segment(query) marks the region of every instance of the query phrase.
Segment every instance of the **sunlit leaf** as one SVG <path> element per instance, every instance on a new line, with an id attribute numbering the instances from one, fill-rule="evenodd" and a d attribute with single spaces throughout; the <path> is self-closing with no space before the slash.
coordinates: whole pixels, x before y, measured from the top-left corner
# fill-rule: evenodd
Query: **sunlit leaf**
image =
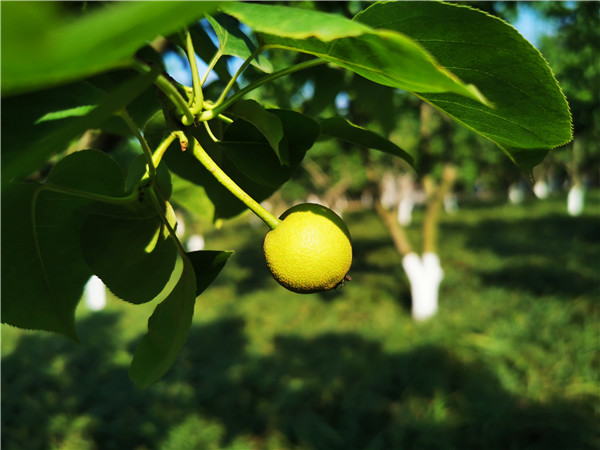
<path id="1" fill-rule="evenodd" d="M 528 170 L 541 161 L 548 150 L 568 142 L 571 138 L 571 119 L 567 103 L 548 65 L 538 51 L 512 27 L 499 19 L 469 7 L 435 2 L 391 2 L 374 4 L 355 17 L 357 21 L 379 29 L 394 30 L 411 37 L 429 51 L 439 63 L 448 68 L 466 82 L 475 84 L 494 105 L 492 110 L 473 100 L 450 93 L 436 94 L 421 92 L 420 96 L 455 119 L 498 144 L 516 163 Z"/>
<path id="2" fill-rule="evenodd" d="M 172 292 L 157 307 L 148 321 L 148 332 L 141 340 L 135 352 L 129 373 L 132 380 L 140 387 L 146 387 L 156 382 L 168 371 L 175 361 L 187 338 L 191 324 L 196 296 L 203 292 L 214 280 L 233 252 L 205 251 L 188 253 L 182 256 L 183 269 L 180 277 Z"/>
<path id="3" fill-rule="evenodd" d="M 280 6 L 232 2 L 220 5 L 220 9 L 248 25 L 256 31 L 264 45 L 288 49 L 311 54 L 353 71 L 365 77 L 381 84 L 414 92 L 451 92 L 466 96 L 482 103 L 488 103 L 475 86 L 465 84 L 447 69 L 443 67 L 419 44 L 403 34 L 388 30 L 377 30 L 359 22 L 349 20 L 337 15 L 303 9 Z"/>
<path id="4" fill-rule="evenodd" d="M 126 64 L 136 51 L 158 36 L 168 34 L 201 17 L 204 13 L 212 11 L 217 5 L 213 2 L 109 2 L 103 7 L 84 13 L 76 20 L 72 20 L 59 2 L 8 2 L 2 4 L 2 96 L 73 80 Z"/>
<path id="5" fill-rule="evenodd" d="M 196 282 L 193 268 L 187 257 L 183 257 L 183 270 L 177 283 L 169 295 L 155 309 L 148 321 L 148 331 L 137 346 L 129 372 L 131 379 L 140 387 L 147 387 L 160 379 L 169 369 L 175 361 L 188 335 L 192 319 L 196 294 Z"/>

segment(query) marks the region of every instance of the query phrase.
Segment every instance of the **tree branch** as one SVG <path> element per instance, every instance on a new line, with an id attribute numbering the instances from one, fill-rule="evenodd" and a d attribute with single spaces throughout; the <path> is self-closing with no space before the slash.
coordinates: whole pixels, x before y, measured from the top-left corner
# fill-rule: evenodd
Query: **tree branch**
<path id="1" fill-rule="evenodd" d="M 439 223 L 439 218 L 445 196 L 451 190 L 456 178 L 457 172 L 454 166 L 446 164 L 443 170 L 442 179 L 439 185 L 433 192 L 433 195 L 429 198 L 423 223 L 423 253 L 435 253 Z"/>

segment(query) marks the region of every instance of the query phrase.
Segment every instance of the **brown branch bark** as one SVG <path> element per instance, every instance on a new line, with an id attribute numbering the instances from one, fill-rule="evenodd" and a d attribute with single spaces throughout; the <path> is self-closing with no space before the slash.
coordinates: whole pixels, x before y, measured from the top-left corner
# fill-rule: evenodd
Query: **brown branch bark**
<path id="1" fill-rule="evenodd" d="M 455 168 L 451 164 L 446 164 L 443 170 L 442 179 L 440 183 L 434 191 L 432 196 L 428 200 L 425 214 L 423 222 L 423 253 L 435 253 L 439 223 L 439 217 L 443 206 L 443 202 L 446 195 L 451 190 L 456 178 L 457 173 Z"/>
<path id="2" fill-rule="evenodd" d="M 397 223 L 396 216 L 396 208 L 392 211 L 387 211 L 378 199 L 375 202 L 375 210 L 388 230 L 396 248 L 401 255 L 404 256 L 412 251 L 411 247 L 404 229 Z"/>

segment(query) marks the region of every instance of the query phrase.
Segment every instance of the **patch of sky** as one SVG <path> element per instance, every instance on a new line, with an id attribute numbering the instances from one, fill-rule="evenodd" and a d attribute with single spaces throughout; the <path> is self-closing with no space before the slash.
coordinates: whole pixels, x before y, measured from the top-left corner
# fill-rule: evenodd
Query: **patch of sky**
<path id="1" fill-rule="evenodd" d="M 178 82 L 184 85 L 191 87 L 192 85 L 192 77 L 189 63 L 183 52 L 179 53 L 174 51 L 169 51 L 164 54 L 163 59 L 167 73 Z M 204 19 L 200 21 L 200 23 L 207 33 L 210 38 L 217 47 L 219 45 L 218 40 L 208 20 Z M 196 54 L 196 62 L 201 79 L 208 68 L 207 63 L 201 59 Z M 218 79 L 218 76 L 212 70 L 208 76 L 206 83 L 207 85 Z"/>
<path id="2" fill-rule="evenodd" d="M 517 19 L 513 22 L 513 26 L 530 42 L 536 47 L 539 43 L 541 38 L 545 35 L 551 35 L 555 33 L 556 29 L 556 24 L 552 21 L 545 18 L 537 11 L 526 4 L 519 2 L 517 6 L 518 14 Z"/>
<path id="3" fill-rule="evenodd" d="M 293 108 L 300 108 L 302 104 L 309 100 L 313 98 L 315 90 L 315 86 L 313 81 L 309 80 L 295 93 L 291 96 L 290 103 Z"/>
<path id="4" fill-rule="evenodd" d="M 348 112 L 349 108 L 349 103 L 350 103 L 348 95 L 346 92 L 341 92 L 336 96 L 335 103 L 336 107 L 340 113 L 341 114 L 345 114 Z"/>
<path id="5" fill-rule="evenodd" d="M 170 51 L 165 53 L 163 58 L 167 73 L 178 82 L 187 86 L 192 86 L 192 79 L 190 66 L 188 61 L 183 52 L 179 53 L 174 51 Z M 219 41 L 212 27 L 207 19 L 202 19 L 199 23 L 203 28 L 211 40 L 215 47 L 219 47 Z M 226 57 L 228 72 L 233 76 L 239 69 L 244 62 L 242 59 L 233 57 Z M 208 64 L 196 55 L 197 65 L 201 78 L 208 68 Z M 206 82 L 207 85 L 218 79 L 218 77 L 214 71 L 211 71 Z M 248 35 L 252 35 L 252 30 L 246 25 L 240 23 L 240 28 L 242 32 Z M 245 81 L 242 75 L 238 80 L 242 85 Z"/>
<path id="6" fill-rule="evenodd" d="M 163 59 L 167 73 L 178 82 L 184 85 L 191 87 L 192 85 L 192 78 L 190 66 L 187 58 L 173 51 L 167 51 L 163 57 Z M 196 55 L 196 62 L 201 78 L 208 68 L 206 63 Z M 209 84 L 219 78 L 212 70 L 207 79 L 206 84 Z"/>

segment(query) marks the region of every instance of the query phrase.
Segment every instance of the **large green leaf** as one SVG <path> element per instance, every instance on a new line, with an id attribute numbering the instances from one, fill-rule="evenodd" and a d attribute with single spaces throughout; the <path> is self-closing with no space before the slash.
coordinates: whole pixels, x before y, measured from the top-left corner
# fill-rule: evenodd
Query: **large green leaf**
<path id="1" fill-rule="evenodd" d="M 242 100 L 235 103 L 228 111 L 243 119 L 255 126 L 266 139 L 271 147 L 277 155 L 281 164 L 289 164 L 289 152 L 285 141 L 282 142 L 284 135 L 282 124 L 278 117 L 274 114 L 266 110 L 260 104 L 253 100 Z M 240 140 L 244 141 L 243 136 L 240 136 Z"/>
<path id="2" fill-rule="evenodd" d="M 75 19 L 65 11 L 59 2 L 7 2 L 2 4 L 2 95 L 25 91 L 76 79 L 126 64 L 136 51 L 159 35 L 167 35 L 200 18 L 204 13 L 212 11 L 217 5 L 212 2 L 108 2 L 103 8 L 92 8 Z"/>
<path id="3" fill-rule="evenodd" d="M 82 294 L 84 285 L 92 274 L 82 258 L 79 243 L 79 236 L 84 215 L 83 210 L 90 207 L 92 200 L 44 190 L 44 186 L 36 183 L 20 183 L 2 191 L 2 322 L 20 327 L 52 331 L 76 338 L 74 322 L 75 308 Z M 117 163 L 102 152 L 87 151 L 73 154 L 58 162 L 48 176 L 48 182 L 52 185 L 110 196 L 122 196 L 124 186 L 123 175 Z"/>
<path id="4" fill-rule="evenodd" d="M 233 255 L 234 251 L 215 251 L 206 250 L 200 251 L 190 252 L 186 254 L 193 268 L 196 279 L 196 296 L 199 296 L 213 282 L 224 266 L 229 258 Z"/>
<path id="5" fill-rule="evenodd" d="M 429 51 L 439 63 L 448 68 L 465 82 L 474 84 L 495 106 L 492 110 L 473 100 L 450 93 L 439 93 L 435 94 L 420 92 L 420 96 L 433 105 L 499 145 L 513 160 L 527 170 L 541 161 L 548 150 L 568 142 L 571 138 L 571 119 L 567 103 L 548 65 L 538 51 L 512 27 L 501 20 L 470 7 L 434 2 L 391 2 L 374 4 L 358 15 L 356 21 L 378 29 L 393 30 L 411 37 Z"/>
<path id="6" fill-rule="evenodd" d="M 2 113 L 1 121 L 3 132 L 1 137 L 3 153 L 21 152 L 47 136 L 66 126 L 73 118 L 85 115 L 100 103 L 107 93 L 87 81 L 78 81 L 68 84 L 41 91 L 6 98 L 2 100 Z M 3 156 L 3 163 L 7 160 Z"/>
<path id="7" fill-rule="evenodd" d="M 136 349 L 129 372 L 131 379 L 140 387 L 147 387 L 159 380 L 169 369 L 175 361 L 188 335 L 192 320 L 195 300 L 196 282 L 193 268 L 187 257 L 183 257 L 183 270 L 177 283 L 169 295 L 155 309 L 148 321 L 148 332 L 142 339 Z"/>
<path id="8" fill-rule="evenodd" d="M 225 264 L 232 252 L 222 252 L 210 251 L 188 253 L 182 257 L 183 269 L 180 277 L 172 292 L 156 308 L 148 322 L 148 332 L 141 340 L 135 352 L 129 373 L 132 380 L 140 387 L 146 387 L 156 382 L 168 371 L 175 361 L 188 335 L 191 324 L 196 296 L 202 292 L 211 284 Z"/>
<path id="9" fill-rule="evenodd" d="M 220 5 L 220 9 L 238 19 L 258 32 L 263 45 L 270 47 L 279 47 L 311 54 L 344 67 L 381 84 L 414 92 L 453 92 L 486 104 L 485 99 L 475 86 L 465 84 L 447 69 L 443 67 L 419 44 L 403 34 L 388 30 L 376 30 L 366 25 L 346 19 L 338 15 L 329 14 L 308 10 L 281 6 L 231 2 Z"/>
<path id="10" fill-rule="evenodd" d="M 171 276 L 176 261 L 177 251 L 150 196 L 149 187 L 139 190 L 138 200 L 127 206 L 105 205 L 99 206 L 91 210 L 86 218 L 81 231 L 81 244 L 83 257 L 93 271 L 115 295 L 124 300 L 137 304 L 150 301 L 162 291 Z M 163 215 L 170 209 L 167 203 L 172 191 L 169 172 L 165 164 L 160 164 L 157 170 L 157 180 L 163 197 L 161 206 Z M 140 155 L 130 166 L 126 182 L 127 191 L 135 189 L 146 170 L 145 155 Z"/>
<path id="11" fill-rule="evenodd" d="M 114 207 L 107 210 L 98 210 L 88 215 L 83 227 L 81 237 L 82 252 L 85 260 L 95 273 L 113 293 L 122 299 L 137 304 L 152 300 L 161 292 L 171 276 L 176 258 L 176 248 L 158 215 L 149 216 L 124 207 L 118 208 Z"/>
<path id="12" fill-rule="evenodd" d="M 44 129 L 38 138 L 35 130 L 36 140 L 26 146 L 2 147 L 2 180 L 3 186 L 10 182 L 39 169 L 50 155 L 66 150 L 68 143 L 88 129 L 99 127 L 117 111 L 121 109 L 147 89 L 160 72 L 154 71 L 143 75 L 132 77 L 107 95 L 96 107 L 84 116 L 57 121 L 41 122 L 56 125 Z M 8 133 L 12 134 L 12 130 L 4 130 L 3 134 Z M 15 142 L 14 138 L 9 142 Z M 26 136 L 27 131 L 23 130 Z M 78 101 L 82 101 L 82 97 Z"/>
<path id="13" fill-rule="evenodd" d="M 193 182 L 172 172 L 173 190 L 173 204 L 184 209 L 193 216 L 195 220 L 200 221 L 205 220 L 209 225 L 215 216 L 215 206 L 206 192 L 204 187 Z"/>
<path id="14" fill-rule="evenodd" d="M 323 134 L 343 140 L 350 143 L 385 152 L 401 158 L 413 167 L 414 163 L 412 156 L 402 149 L 387 139 L 373 132 L 358 126 L 341 117 L 331 117 L 320 122 L 321 130 Z"/>

